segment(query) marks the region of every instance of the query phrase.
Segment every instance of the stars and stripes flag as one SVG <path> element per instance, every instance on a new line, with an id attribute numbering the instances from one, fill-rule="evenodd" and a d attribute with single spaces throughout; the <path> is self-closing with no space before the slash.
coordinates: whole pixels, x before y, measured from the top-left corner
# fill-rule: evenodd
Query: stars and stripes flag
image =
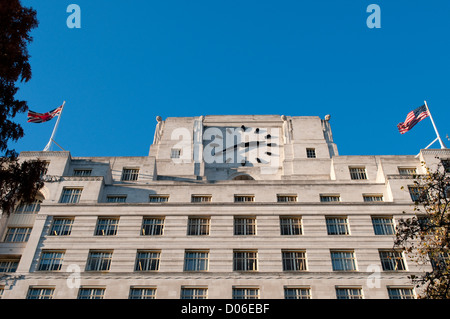
<path id="1" fill-rule="evenodd" d="M 397 125 L 400 134 L 403 134 L 412 129 L 417 123 L 426 118 L 430 116 L 430 112 L 425 104 L 421 106 L 408 113 L 406 118 L 404 122 Z"/>
<path id="2" fill-rule="evenodd" d="M 62 105 L 57 108 L 51 111 L 44 113 L 39 113 L 29 110 L 28 113 L 28 122 L 35 123 L 41 123 L 46 122 L 52 119 L 61 113 L 63 106 L 64 105 Z"/>

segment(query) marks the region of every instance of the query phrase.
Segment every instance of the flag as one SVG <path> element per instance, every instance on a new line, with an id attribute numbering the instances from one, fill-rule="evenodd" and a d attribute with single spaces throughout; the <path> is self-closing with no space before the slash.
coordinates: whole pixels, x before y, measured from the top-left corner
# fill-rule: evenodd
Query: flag
<path id="1" fill-rule="evenodd" d="M 412 129 L 417 123 L 426 118 L 430 116 L 430 114 L 426 106 L 427 105 L 423 105 L 408 113 L 405 122 L 401 123 L 400 122 L 397 126 L 400 133 L 403 134 Z"/>
<path id="2" fill-rule="evenodd" d="M 39 113 L 29 110 L 28 113 L 28 122 L 35 123 L 41 123 L 46 122 L 52 119 L 56 116 L 60 114 L 63 106 L 61 104 L 61 106 L 51 111 L 44 113 Z"/>

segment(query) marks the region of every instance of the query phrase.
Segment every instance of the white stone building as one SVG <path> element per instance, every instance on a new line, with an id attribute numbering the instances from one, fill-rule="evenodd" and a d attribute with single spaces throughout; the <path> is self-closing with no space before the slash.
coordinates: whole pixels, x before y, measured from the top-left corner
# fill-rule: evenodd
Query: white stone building
<path id="1" fill-rule="evenodd" d="M 401 156 L 340 156 L 331 133 L 329 118 L 258 115 L 252 116 L 210 116 L 158 119 L 153 143 L 147 157 L 74 157 L 68 152 L 24 152 L 19 155 L 23 160 L 40 159 L 48 162 L 46 183 L 34 205 L 19 205 L 15 213 L 0 219 L 0 297 L 6 299 L 16 299 L 49 297 L 57 299 L 94 298 L 119 299 L 146 297 L 161 299 L 196 298 L 224 299 L 241 298 L 279 299 L 286 298 L 330 299 L 352 297 L 384 299 L 396 297 L 413 297 L 416 293 L 407 275 L 425 271 L 400 252 L 393 250 L 395 222 L 412 214 L 412 201 L 408 186 L 412 184 L 411 173 L 424 173 L 421 162 L 431 165 L 437 164 L 436 156 L 450 159 L 450 149 L 421 150 L 419 155 Z"/>

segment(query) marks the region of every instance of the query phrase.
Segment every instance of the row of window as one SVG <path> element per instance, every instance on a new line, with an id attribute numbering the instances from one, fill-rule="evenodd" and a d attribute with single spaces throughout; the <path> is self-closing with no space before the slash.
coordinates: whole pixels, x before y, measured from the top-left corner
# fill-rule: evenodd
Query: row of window
<path id="1" fill-rule="evenodd" d="M 188 217 L 187 228 L 187 236 L 205 236 L 210 235 L 211 224 L 211 220 L 209 216 L 197 217 Z M 327 235 L 350 235 L 350 229 L 347 216 L 325 216 Z M 280 235 L 284 236 L 299 235 L 303 235 L 302 217 L 279 216 L 280 228 Z M 140 235 L 145 236 L 163 236 L 165 217 L 144 217 L 140 229 Z M 117 235 L 119 226 L 119 217 L 98 217 L 96 226 L 94 232 L 94 236 L 113 236 Z M 256 216 L 248 216 L 246 217 L 234 217 L 234 235 L 238 236 L 242 235 L 249 236 L 253 236 L 257 234 Z M 74 218 L 62 217 L 54 217 L 49 231 L 49 236 L 67 236 L 71 235 Z M 393 217 L 376 216 L 372 218 L 373 231 L 375 235 L 391 235 L 395 234 L 395 227 Z M 27 242 L 31 233 L 32 227 L 8 227 L 3 242 Z"/>
<path id="2" fill-rule="evenodd" d="M 361 287 L 349 286 L 335 286 L 336 299 L 363 299 L 364 295 Z M 208 299 L 208 288 L 203 286 L 196 287 L 188 286 L 181 286 L 180 299 Z M 284 299 L 311 299 L 311 287 L 284 286 Z M 260 299 L 260 287 L 232 287 L 232 299 Z M 48 287 L 30 286 L 27 293 L 26 299 L 52 299 L 54 295 L 55 287 Z M 130 287 L 128 299 L 156 299 L 157 288 L 153 287 Z M 103 299 L 105 295 L 106 287 L 79 287 L 77 299 Z M 388 295 L 390 299 L 415 299 L 414 289 L 409 287 L 387 287 Z M 4 288 L 0 286 L 0 299 Z"/>
<path id="3" fill-rule="evenodd" d="M 259 270 L 258 259 L 258 249 L 252 249 L 248 250 L 238 249 L 233 251 L 233 271 L 255 272 Z M 201 271 L 209 271 L 210 251 L 205 249 L 199 250 L 191 250 L 185 250 L 183 271 L 192 272 Z M 287 250 L 281 250 L 282 271 L 308 271 L 306 250 Z M 161 262 L 161 250 L 137 250 L 135 261 L 134 270 L 138 272 L 144 271 L 159 271 Z M 356 258 L 354 250 L 330 250 L 331 263 L 333 271 L 358 271 Z M 113 254 L 113 250 L 90 250 L 88 256 L 85 268 L 85 271 L 97 271 L 104 272 L 110 270 Z M 37 271 L 61 271 L 65 254 L 65 250 L 42 250 L 37 266 Z M 405 260 L 402 252 L 394 250 L 379 250 L 379 256 L 382 270 L 387 271 L 406 271 L 407 269 Z M 20 259 L 0 259 L 0 273 L 5 272 L 15 272 L 19 263 Z"/>

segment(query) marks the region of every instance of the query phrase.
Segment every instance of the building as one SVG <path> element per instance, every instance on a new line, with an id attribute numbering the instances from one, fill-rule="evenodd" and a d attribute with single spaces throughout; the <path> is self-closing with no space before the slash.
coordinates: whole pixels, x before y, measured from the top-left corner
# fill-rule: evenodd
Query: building
<path id="1" fill-rule="evenodd" d="M 40 159 L 48 162 L 45 184 L 34 204 L 19 204 L 14 215 L 0 218 L 0 294 L 5 299 L 44 298 L 66 299 L 87 298 L 205 298 L 218 299 L 241 298 L 279 299 L 286 298 L 307 298 L 320 299 L 353 298 L 381 299 L 414 297 L 416 292 L 407 276 L 425 271 L 393 247 L 395 222 L 412 212 L 414 191 L 411 174 L 424 172 L 421 161 L 434 166 L 440 158 L 450 158 L 450 149 L 421 150 L 418 156 L 340 156 L 330 130 L 330 117 L 250 116 L 206 116 L 186 118 L 158 118 L 153 142 L 148 157 L 74 157 L 67 151 L 23 152 L 19 155 L 23 160 Z"/>

